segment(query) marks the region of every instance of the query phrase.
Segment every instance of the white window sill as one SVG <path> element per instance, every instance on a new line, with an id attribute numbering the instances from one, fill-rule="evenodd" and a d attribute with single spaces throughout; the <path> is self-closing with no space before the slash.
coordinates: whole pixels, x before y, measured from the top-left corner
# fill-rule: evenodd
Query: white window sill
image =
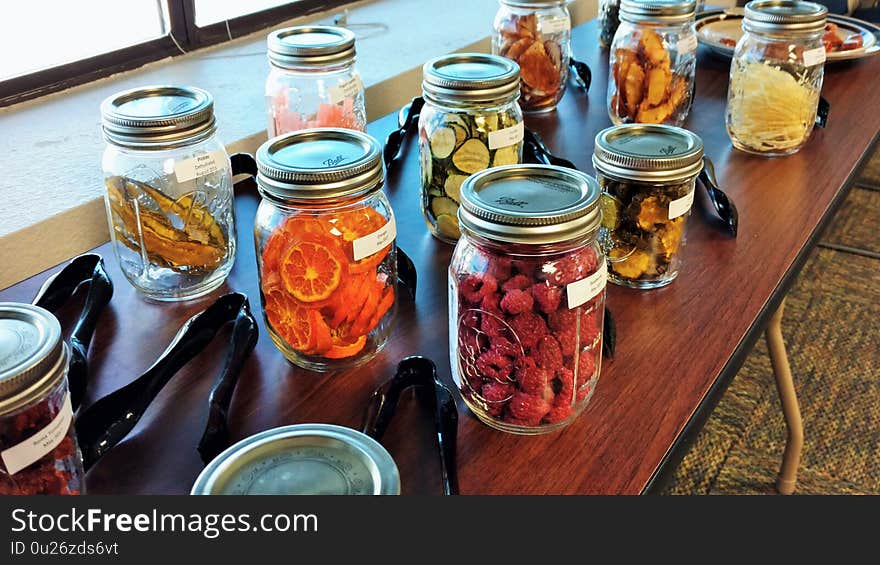
<path id="1" fill-rule="evenodd" d="M 203 87 L 214 95 L 219 134 L 231 152 L 252 152 L 266 139 L 263 88 L 268 68 L 264 31 L 234 40 L 230 43 L 154 63 L 147 66 L 0 110 L 0 161 L 4 172 L 0 181 L 0 290 L 109 240 L 103 201 L 103 188 L 100 161 L 104 145 L 100 128 L 99 102 L 116 91 L 147 84 L 185 84 Z M 432 0 L 380 0 L 349 5 L 348 23 L 358 35 L 358 67 L 367 88 L 368 119 L 372 121 L 396 109 L 420 92 L 421 66 L 428 58 L 455 51 L 489 51 L 490 26 L 498 5 L 497 0 L 444 0 L 441 14 Z M 575 0 L 570 7 L 575 26 L 595 17 L 597 0 Z M 331 23 L 338 10 L 287 22 L 280 27 L 308 22 Z M 368 23 L 388 26 L 386 32 L 359 26 Z"/>

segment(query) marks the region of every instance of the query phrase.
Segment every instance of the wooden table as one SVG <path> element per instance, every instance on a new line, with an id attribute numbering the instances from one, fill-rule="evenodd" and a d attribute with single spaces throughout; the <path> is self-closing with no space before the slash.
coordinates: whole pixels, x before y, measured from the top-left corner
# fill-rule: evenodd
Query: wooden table
<path id="1" fill-rule="evenodd" d="M 733 240 L 720 230 L 701 191 L 689 223 L 684 265 L 676 282 L 665 288 L 644 292 L 609 286 L 609 303 L 619 327 L 616 359 L 605 363 L 595 397 L 581 418 L 560 432 L 530 438 L 506 434 L 481 425 L 460 403 L 459 468 L 461 493 L 635 493 L 657 491 L 681 457 L 777 308 L 820 233 L 844 197 L 880 127 L 880 58 L 827 68 L 823 94 L 832 104 L 828 130 L 817 130 L 801 153 L 783 159 L 766 159 L 733 151 L 723 126 L 729 62 L 701 53 L 697 81 L 697 100 L 686 126 L 704 138 L 706 154 L 714 160 L 721 184 L 740 208 L 740 234 Z M 444 379 L 451 384 L 448 359 L 446 271 L 452 248 L 431 238 L 420 213 L 417 147 L 408 147 L 406 160 L 386 186 L 397 216 L 399 245 L 415 260 L 419 275 L 418 301 L 402 300 L 390 345 L 373 361 L 360 369 L 334 374 L 315 374 L 290 366 L 272 344 L 262 326 L 259 344 L 245 367 L 232 403 L 231 428 L 236 439 L 276 426 L 302 422 L 323 422 L 358 427 L 366 401 L 374 388 L 391 375 L 398 359 L 418 353 L 434 359 Z M 187 493 L 202 466 L 195 448 L 206 418 L 207 395 L 223 360 L 221 345 L 214 345 L 176 376 L 160 395 L 133 433 L 90 471 L 87 482 L 90 493 Z M 244 291 L 259 310 L 259 294 L 251 233 L 258 196 L 245 186 L 237 200 L 238 258 L 227 284 L 207 298 L 191 304 L 160 305 L 143 302 L 119 272 L 109 245 L 99 247 L 117 288 L 97 331 L 90 355 L 93 377 L 89 399 L 100 398 L 140 374 L 162 351 L 181 323 L 223 292 Z M 598 48 L 595 22 L 573 30 L 573 53 L 591 66 L 594 76 L 589 98 L 571 88 L 556 113 L 527 119 L 554 151 L 590 173 L 594 134 L 609 124 L 605 105 L 608 54 Z M 399 465 L 404 493 L 438 493 L 440 488 L 429 419 L 405 401 L 384 442 Z M 56 268 L 0 292 L 0 300 L 29 301 L 43 280 Z M 370 132 L 381 139 L 396 126 L 396 115 L 371 123 Z"/>

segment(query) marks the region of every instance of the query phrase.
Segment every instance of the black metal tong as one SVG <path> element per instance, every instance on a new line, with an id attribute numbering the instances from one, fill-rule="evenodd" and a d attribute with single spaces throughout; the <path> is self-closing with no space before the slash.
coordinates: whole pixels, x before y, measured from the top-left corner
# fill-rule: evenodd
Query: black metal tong
<path id="1" fill-rule="evenodd" d="M 395 375 L 375 390 L 365 411 L 362 432 L 380 441 L 392 420 L 402 392 L 413 386 L 420 403 L 433 413 L 436 432 L 436 439 L 440 462 L 443 491 L 445 495 L 458 495 L 458 487 L 456 463 L 456 448 L 458 417 L 453 394 L 438 378 L 435 365 L 428 357 L 412 356 L 403 359 L 398 365 Z"/>
<path id="2" fill-rule="evenodd" d="M 75 423 L 77 437 L 83 456 L 85 469 L 89 468 L 118 443 L 134 428 L 154 398 L 178 371 L 198 354 L 214 339 L 221 327 L 229 323 L 233 324 L 228 353 L 209 399 L 209 412 L 205 430 L 198 447 L 203 462 L 207 463 L 229 445 L 229 435 L 227 425 L 228 410 L 241 368 L 258 341 L 257 321 L 251 313 L 247 297 L 240 293 L 231 293 L 223 296 L 202 312 L 193 316 L 182 326 L 166 349 L 147 371 L 129 384 L 100 399 L 79 414 Z"/>

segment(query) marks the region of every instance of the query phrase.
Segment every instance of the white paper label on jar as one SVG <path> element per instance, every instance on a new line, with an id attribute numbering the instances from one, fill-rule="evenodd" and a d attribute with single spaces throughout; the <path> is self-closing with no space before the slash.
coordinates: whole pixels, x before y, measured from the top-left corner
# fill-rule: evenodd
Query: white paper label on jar
<path id="1" fill-rule="evenodd" d="M 570 283 L 566 287 L 568 305 L 569 309 L 574 309 L 588 302 L 598 295 L 606 287 L 607 275 L 607 264 L 603 261 L 596 272 L 586 278 Z"/>
<path id="2" fill-rule="evenodd" d="M 335 86 L 329 88 L 330 101 L 334 104 L 339 104 L 349 98 L 354 98 L 363 87 L 359 76 L 354 76 L 352 78 L 342 82 Z"/>
<path id="3" fill-rule="evenodd" d="M 687 54 L 696 51 L 698 44 L 698 40 L 696 34 L 689 34 L 682 38 L 677 42 L 677 49 L 676 49 L 679 54 Z"/>
<path id="4" fill-rule="evenodd" d="M 370 234 L 357 239 L 353 241 L 353 255 L 355 261 L 359 261 L 376 253 L 383 249 L 392 243 L 396 236 L 396 225 L 393 215 L 386 224 L 378 230 Z"/>
<path id="5" fill-rule="evenodd" d="M 826 62 L 826 51 L 824 46 L 804 51 L 803 56 L 804 66 L 810 67 Z"/>
<path id="6" fill-rule="evenodd" d="M 228 159 L 224 150 L 216 150 L 201 154 L 191 158 L 175 162 L 174 166 L 174 170 L 177 182 L 182 183 L 214 173 L 226 167 L 228 163 Z"/>
<path id="7" fill-rule="evenodd" d="M 521 122 L 513 126 L 488 133 L 489 149 L 494 150 L 516 144 L 522 141 L 524 137 L 524 123 Z"/>
<path id="8" fill-rule="evenodd" d="M 539 25 L 539 29 L 542 34 L 553 34 L 565 32 L 571 29 L 570 18 L 553 18 L 551 19 L 540 20 Z"/>
<path id="9" fill-rule="evenodd" d="M 691 190 L 687 195 L 678 199 L 671 201 L 668 208 L 668 219 L 674 219 L 684 215 L 691 209 L 695 195 L 695 190 Z"/>
<path id="10" fill-rule="evenodd" d="M 73 414 L 72 405 L 69 392 L 67 393 L 60 410 L 48 425 L 27 439 L 11 447 L 0 452 L 4 464 L 9 474 L 14 474 L 31 465 L 55 449 L 65 438 L 70 428 Z"/>

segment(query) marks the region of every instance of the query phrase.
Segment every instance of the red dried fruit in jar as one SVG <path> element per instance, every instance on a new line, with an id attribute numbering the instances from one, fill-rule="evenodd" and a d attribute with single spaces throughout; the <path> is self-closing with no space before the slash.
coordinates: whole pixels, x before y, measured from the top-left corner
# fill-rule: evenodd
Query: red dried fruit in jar
<path id="1" fill-rule="evenodd" d="M 535 395 L 522 392 L 515 392 L 512 397 L 507 407 L 508 413 L 511 418 L 530 426 L 534 426 L 538 425 L 547 413 L 551 410 L 552 406 L 551 399 L 553 394 L 547 394 Z"/>
<path id="2" fill-rule="evenodd" d="M 563 357 L 561 347 L 556 338 L 551 335 L 546 335 L 539 340 L 536 349 L 532 354 L 538 366 L 548 370 L 554 372 L 562 367 Z"/>
<path id="3" fill-rule="evenodd" d="M 561 303 L 563 295 L 563 289 L 547 282 L 541 282 L 530 287 L 530 291 L 540 311 L 545 314 L 549 314 L 556 311 L 559 307 Z"/>
<path id="4" fill-rule="evenodd" d="M 518 388 L 523 392 L 535 395 L 543 395 L 547 388 L 553 375 L 553 372 L 539 367 L 532 358 L 524 358 L 517 366 L 515 374 L 515 378 Z"/>
<path id="5" fill-rule="evenodd" d="M 534 299 L 530 293 L 524 290 L 512 289 L 506 292 L 500 303 L 501 309 L 508 314 L 520 314 L 526 312 L 531 311 L 534 303 Z"/>
<path id="6" fill-rule="evenodd" d="M 480 304 L 485 297 L 497 291 L 498 287 L 497 280 L 492 276 L 485 274 L 470 274 L 459 283 L 459 293 L 469 304 Z"/>
<path id="7" fill-rule="evenodd" d="M 533 283 L 533 279 L 522 274 L 518 274 L 509 279 L 502 285 L 502 289 L 504 292 L 508 292 L 512 290 L 527 290 Z"/>
<path id="8" fill-rule="evenodd" d="M 540 338 L 547 334 L 547 325 L 543 318 L 533 312 L 523 312 L 523 313 L 512 316 L 508 322 L 513 331 L 525 348 L 530 349 L 536 345 Z"/>

